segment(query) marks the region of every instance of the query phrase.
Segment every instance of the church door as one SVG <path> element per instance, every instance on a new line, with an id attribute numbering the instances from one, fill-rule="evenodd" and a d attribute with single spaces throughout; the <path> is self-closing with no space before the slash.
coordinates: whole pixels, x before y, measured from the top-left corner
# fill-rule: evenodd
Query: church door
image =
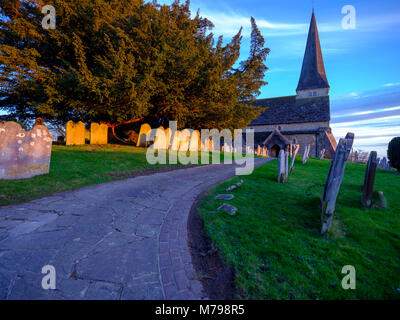
<path id="1" fill-rule="evenodd" d="M 277 145 L 274 145 L 271 149 L 271 157 L 275 158 L 278 157 L 279 153 L 281 148 Z"/>

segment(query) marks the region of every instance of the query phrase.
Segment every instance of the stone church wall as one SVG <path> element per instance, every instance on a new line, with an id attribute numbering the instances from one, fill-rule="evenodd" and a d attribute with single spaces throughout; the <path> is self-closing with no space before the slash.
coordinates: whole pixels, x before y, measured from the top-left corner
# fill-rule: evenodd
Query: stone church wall
<path id="1" fill-rule="evenodd" d="M 256 133 L 257 132 L 264 132 L 268 131 L 272 132 L 273 131 L 277 128 L 281 131 L 287 131 L 308 130 L 317 130 L 322 127 L 323 128 L 328 128 L 329 126 L 329 121 L 324 121 L 322 122 L 313 122 L 299 123 L 285 124 L 263 125 L 249 126 L 248 129 L 254 129 Z"/>

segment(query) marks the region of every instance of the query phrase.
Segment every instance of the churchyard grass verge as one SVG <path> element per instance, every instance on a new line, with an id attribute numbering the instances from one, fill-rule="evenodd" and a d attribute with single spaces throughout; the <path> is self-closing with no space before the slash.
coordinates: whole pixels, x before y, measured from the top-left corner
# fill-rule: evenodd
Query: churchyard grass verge
<path id="1" fill-rule="evenodd" d="M 377 169 L 374 191 L 382 190 L 388 201 L 388 209 L 376 209 L 364 208 L 361 203 L 362 189 L 366 165 L 347 163 L 344 177 L 337 201 L 334 221 L 330 233 L 324 236 L 320 235 L 321 225 L 321 213 L 320 200 L 330 164 L 330 160 L 311 159 L 303 166 L 299 157 L 295 161 L 294 170 L 286 184 L 277 184 L 277 159 L 256 169 L 251 176 L 236 177 L 212 189 L 210 194 L 204 197 L 199 208 L 208 235 L 214 242 L 226 264 L 232 265 L 235 271 L 236 297 L 244 299 L 400 299 L 400 176 Z M 356 271 L 356 290 L 344 290 L 341 284 L 344 276 L 341 272 L 345 265 L 354 266 Z M 243 185 L 232 192 L 236 198 L 230 201 L 213 199 L 217 194 L 226 193 L 226 188 L 241 179 L 245 180 Z M 232 216 L 216 210 L 224 201 L 238 208 L 236 215 Z M 375 193 L 373 201 L 377 204 L 378 198 Z"/>
<path id="2" fill-rule="evenodd" d="M 83 146 L 53 146 L 52 151 L 50 169 L 50 174 L 38 176 L 29 179 L 13 180 L 0 180 L 0 206 L 25 202 L 48 195 L 66 191 L 90 185 L 104 183 L 116 180 L 125 179 L 150 172 L 182 166 L 180 163 L 176 164 L 160 164 L 152 165 L 147 162 L 146 157 L 147 149 L 116 145 L 99 146 L 93 145 L 87 145 Z"/>

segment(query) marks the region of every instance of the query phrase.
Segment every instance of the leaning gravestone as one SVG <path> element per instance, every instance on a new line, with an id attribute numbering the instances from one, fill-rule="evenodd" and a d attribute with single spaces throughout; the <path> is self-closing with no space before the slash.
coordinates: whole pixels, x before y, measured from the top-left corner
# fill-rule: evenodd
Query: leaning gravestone
<path id="1" fill-rule="evenodd" d="M 35 125 L 31 131 L 26 132 L 18 123 L 12 122 L 7 122 L 0 127 L 0 179 L 23 179 L 32 177 L 38 175 L 49 173 L 52 142 L 52 135 L 44 125 Z"/>
<path id="2" fill-rule="evenodd" d="M 290 167 L 289 172 L 292 172 L 294 164 L 294 162 L 300 147 L 300 145 L 295 145 L 292 149 L 292 154 Z"/>
<path id="3" fill-rule="evenodd" d="M 84 145 L 85 143 L 85 135 L 86 137 L 85 129 L 85 125 L 80 120 L 77 124 L 71 120 L 67 122 L 66 129 L 66 145 Z"/>
<path id="4" fill-rule="evenodd" d="M 363 206 L 370 207 L 372 203 L 372 197 L 373 195 L 375 178 L 377 165 L 377 152 L 374 151 L 370 153 L 369 158 L 367 165 L 364 182 L 363 189 L 362 198 L 362 202 Z"/>
<path id="5" fill-rule="evenodd" d="M 108 126 L 104 124 L 92 123 L 91 122 L 90 140 L 90 144 L 106 145 L 108 142 Z"/>
<path id="6" fill-rule="evenodd" d="M 321 233 L 323 234 L 329 231 L 333 217 L 335 209 L 336 201 L 343 178 L 346 165 L 346 161 L 348 160 L 352 147 L 354 140 L 354 133 L 348 133 L 344 139 L 340 139 L 339 143 L 335 152 L 334 157 L 332 161 L 325 185 L 323 194 L 321 199 L 322 209 L 322 214 L 321 218 L 322 222 L 322 226 Z"/>

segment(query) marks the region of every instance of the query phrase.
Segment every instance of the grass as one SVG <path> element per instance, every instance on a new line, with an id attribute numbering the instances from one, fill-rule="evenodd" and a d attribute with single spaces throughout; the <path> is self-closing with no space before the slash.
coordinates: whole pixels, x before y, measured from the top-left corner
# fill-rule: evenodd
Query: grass
<path id="1" fill-rule="evenodd" d="M 52 151 L 50 169 L 50 173 L 46 175 L 36 176 L 30 179 L 12 180 L 0 180 L 0 206 L 25 202 L 45 196 L 90 185 L 104 183 L 116 180 L 125 179 L 136 175 L 140 175 L 150 171 L 167 169 L 173 167 L 183 166 L 180 164 L 169 164 L 163 165 L 159 164 L 153 165 L 149 164 L 146 159 L 146 153 L 147 149 L 116 145 L 98 146 L 91 145 L 77 146 L 58 146 L 54 145 Z M 221 161 L 223 161 L 223 156 L 221 155 Z"/>
<path id="2" fill-rule="evenodd" d="M 208 235 L 214 242 L 225 262 L 233 266 L 235 271 L 235 282 L 238 298 L 247 299 L 400 299 L 400 175 L 386 172 L 378 169 L 374 189 L 383 191 L 388 201 L 388 209 L 368 209 L 361 206 L 361 194 L 366 165 L 348 163 L 340 192 L 337 200 L 335 218 L 331 232 L 326 236 L 320 236 L 321 221 L 320 199 L 330 164 L 329 160 L 310 159 L 304 166 L 297 158 L 294 170 L 286 184 L 277 184 L 277 160 L 273 161 L 256 169 L 251 176 L 238 177 L 215 188 L 204 198 L 199 208 Z M 235 217 L 216 210 L 223 200 L 214 200 L 215 194 L 226 193 L 225 189 L 240 179 L 244 179 L 244 184 L 233 192 L 235 198 L 228 202 L 239 209 Z M 341 272 L 344 265 L 353 265 L 356 270 L 356 290 L 343 290 L 341 283 L 344 276 Z"/>

